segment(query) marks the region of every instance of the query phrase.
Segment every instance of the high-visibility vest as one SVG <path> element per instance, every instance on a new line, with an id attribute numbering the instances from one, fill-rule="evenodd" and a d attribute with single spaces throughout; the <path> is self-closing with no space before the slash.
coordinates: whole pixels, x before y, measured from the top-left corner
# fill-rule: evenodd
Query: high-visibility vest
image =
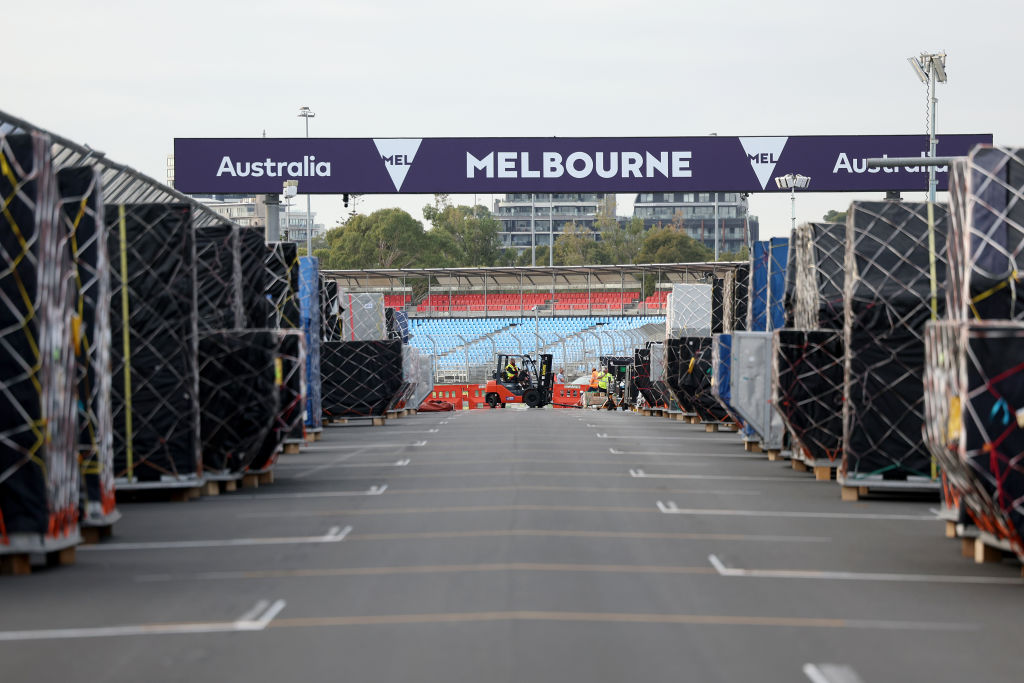
<path id="1" fill-rule="evenodd" d="M 597 388 L 599 384 L 599 379 L 600 375 L 597 371 L 593 371 L 591 376 L 590 385 L 591 388 Z"/>
<path id="2" fill-rule="evenodd" d="M 599 380 L 598 385 L 600 389 L 605 390 L 608 388 L 608 382 L 611 377 L 610 373 L 605 373 L 601 375 Z"/>

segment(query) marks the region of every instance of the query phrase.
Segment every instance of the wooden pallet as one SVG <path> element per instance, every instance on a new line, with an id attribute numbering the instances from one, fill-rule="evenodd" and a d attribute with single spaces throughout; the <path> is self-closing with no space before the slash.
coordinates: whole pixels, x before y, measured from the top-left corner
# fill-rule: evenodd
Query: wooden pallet
<path id="1" fill-rule="evenodd" d="M 292 455 L 300 453 L 300 444 L 296 443 L 285 443 L 283 449 L 283 453 L 287 455 Z"/>
<path id="2" fill-rule="evenodd" d="M 40 554 L 44 556 L 47 567 L 67 566 L 75 564 L 76 554 L 76 547 L 82 540 L 80 533 L 76 528 L 73 535 L 56 539 L 41 540 L 37 534 L 9 534 L 8 539 L 9 544 L 0 553 L 0 575 L 27 575 L 32 573 L 31 556 Z"/>
<path id="3" fill-rule="evenodd" d="M 779 449 L 765 449 L 764 453 L 765 452 L 769 461 L 779 461 L 783 460 L 782 451 Z"/>
<path id="4" fill-rule="evenodd" d="M 83 544 L 90 545 L 99 543 L 102 540 L 112 536 L 113 528 L 113 524 L 93 526 L 83 526 L 80 528 Z"/>
<path id="5" fill-rule="evenodd" d="M 940 492 L 940 482 L 921 479 L 889 480 L 868 477 L 862 478 L 847 478 L 837 472 L 836 479 L 841 487 L 841 500 L 847 502 L 855 502 L 868 495 L 873 491 L 882 492 L 905 493 Z"/>
<path id="6" fill-rule="evenodd" d="M 760 442 L 754 441 L 744 440 L 744 450 L 748 452 L 757 453 L 762 452 L 762 448 Z"/>

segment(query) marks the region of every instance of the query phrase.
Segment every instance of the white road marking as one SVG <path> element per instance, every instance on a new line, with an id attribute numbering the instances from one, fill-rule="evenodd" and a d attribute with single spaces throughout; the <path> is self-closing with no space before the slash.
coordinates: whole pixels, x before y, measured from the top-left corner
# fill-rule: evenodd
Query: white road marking
<path id="1" fill-rule="evenodd" d="M 315 498 L 345 497 L 376 496 L 382 495 L 388 488 L 388 484 L 374 485 L 364 491 L 333 491 L 292 493 L 284 494 L 255 494 L 239 496 L 235 495 L 228 497 L 218 497 L 218 500 L 235 500 L 243 498 L 248 499 L 292 499 Z"/>
<path id="2" fill-rule="evenodd" d="M 803 512 L 789 511 L 755 510 L 681 508 L 672 501 L 665 503 L 659 500 L 656 507 L 664 514 L 726 516 L 781 517 L 785 518 L 826 519 L 850 519 L 873 520 L 902 521 L 923 521 L 934 522 L 934 517 L 930 515 L 867 513 L 862 514 L 812 511 Z"/>
<path id="3" fill-rule="evenodd" d="M 195 548 L 216 548 L 250 546 L 335 543 L 343 540 L 352 530 L 351 525 L 342 528 L 336 526 L 330 528 L 327 533 L 321 536 L 249 538 L 183 541 L 120 543 L 114 543 L 78 546 L 77 551 L 82 552 L 153 550 Z"/>
<path id="4" fill-rule="evenodd" d="M 699 458 L 728 459 L 732 458 L 739 459 L 751 459 L 757 457 L 747 454 L 730 453 L 725 454 L 691 453 L 669 452 L 632 452 L 622 451 L 615 448 L 609 448 L 609 452 L 615 455 L 638 456 L 655 456 L 679 458 Z"/>
<path id="5" fill-rule="evenodd" d="M 358 450 L 376 448 L 386 448 L 390 449 L 409 448 L 417 448 L 425 446 L 428 442 L 424 439 L 410 444 L 384 443 L 373 443 L 362 445 L 330 445 L 308 446 L 303 450 L 312 452 L 319 451 L 326 451 L 347 450 L 354 449 Z"/>
<path id="6" fill-rule="evenodd" d="M 862 679 L 859 677 L 851 667 L 845 665 L 829 664 L 818 664 L 808 663 L 803 666 L 803 672 L 812 683 L 863 683 Z"/>
<path id="7" fill-rule="evenodd" d="M 919 574 L 870 572 L 794 570 L 745 569 L 728 567 L 715 555 L 709 555 L 708 560 L 720 575 L 728 577 L 745 577 L 768 578 L 834 580 L 922 583 L 980 584 L 993 585 L 1010 585 L 1019 586 L 1023 583 L 1020 578 L 959 575 Z"/>
<path id="8" fill-rule="evenodd" d="M 716 435 L 701 433 L 685 433 L 675 436 L 657 436 L 635 435 L 612 435 L 605 433 L 595 433 L 596 438 L 607 439 L 649 440 L 663 440 L 676 441 L 681 443 L 696 440 L 721 441 L 720 437 Z"/>
<path id="9" fill-rule="evenodd" d="M 285 600 L 277 600 L 272 603 L 266 600 L 262 600 L 238 619 L 230 622 L 202 622 L 167 624 L 151 624 L 102 627 L 92 627 L 14 631 L 0 631 L 0 642 L 95 638 L 111 637 L 163 635 L 261 631 L 267 628 L 272 621 L 286 606 Z"/>
<path id="10" fill-rule="evenodd" d="M 629 471 L 630 476 L 634 478 L 659 479 L 693 479 L 716 480 L 743 481 L 781 481 L 791 483 L 815 483 L 813 479 L 805 478 L 796 478 L 780 476 L 743 476 L 721 475 L 679 474 L 648 474 L 643 468 L 631 468 Z"/>

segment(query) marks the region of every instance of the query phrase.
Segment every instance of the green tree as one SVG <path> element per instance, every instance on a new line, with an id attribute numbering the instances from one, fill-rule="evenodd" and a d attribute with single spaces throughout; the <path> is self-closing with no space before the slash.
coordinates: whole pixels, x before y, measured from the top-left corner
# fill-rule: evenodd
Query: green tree
<path id="1" fill-rule="evenodd" d="M 500 255 L 500 224 L 485 207 L 450 206 L 440 198 L 447 196 L 438 195 L 435 204 L 423 207 L 424 217 L 433 224 L 427 238 L 432 243 L 432 253 L 439 259 L 435 266 L 464 267 L 493 266 L 498 263 Z"/>
<path id="2" fill-rule="evenodd" d="M 554 260 L 557 265 L 586 265 L 595 263 L 595 258 L 600 250 L 592 231 L 571 221 L 571 223 L 565 224 L 563 233 L 559 235 L 554 244 Z"/>
<path id="3" fill-rule="evenodd" d="M 620 225 L 617 221 L 602 224 L 601 233 L 601 244 L 605 259 L 602 263 L 615 264 L 628 264 L 637 263 L 645 239 L 644 224 L 641 218 L 634 217 L 624 225 Z"/>
<path id="4" fill-rule="evenodd" d="M 720 252 L 720 261 L 748 261 L 750 257 L 748 246 L 744 245 L 738 252 Z"/>
<path id="5" fill-rule="evenodd" d="M 835 223 L 845 223 L 846 221 L 847 212 L 845 211 L 830 210 L 822 217 L 826 222 Z"/>
<path id="6" fill-rule="evenodd" d="M 546 245 L 537 245 L 535 251 L 535 258 L 536 266 L 541 267 L 547 267 L 549 260 L 549 247 Z M 527 248 L 520 253 L 516 261 L 516 266 L 531 266 L 532 260 L 531 249 Z"/>
<path id="7" fill-rule="evenodd" d="M 429 264 L 431 255 L 422 223 L 401 209 L 381 209 L 369 215 L 357 215 L 348 220 L 343 226 L 330 230 L 326 235 L 327 248 L 319 251 L 325 256 L 321 261 L 321 268 L 398 268 L 424 266 Z"/>
<path id="8" fill-rule="evenodd" d="M 642 244 L 638 257 L 638 263 L 690 263 L 711 261 L 714 253 L 686 234 L 684 230 L 669 226 L 665 226 L 649 230 Z"/>

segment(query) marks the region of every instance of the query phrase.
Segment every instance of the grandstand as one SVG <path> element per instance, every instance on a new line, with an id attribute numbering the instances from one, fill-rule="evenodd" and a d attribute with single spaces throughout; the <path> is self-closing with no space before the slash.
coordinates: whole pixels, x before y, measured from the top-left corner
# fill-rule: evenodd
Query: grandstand
<path id="1" fill-rule="evenodd" d="M 496 353 L 553 354 L 555 369 L 563 368 L 569 379 L 588 374 L 602 356 L 632 355 L 634 349 L 664 336 L 666 298 L 673 283 L 706 281 L 736 266 L 730 263 L 616 265 L 612 266 L 586 266 L 349 270 L 324 271 L 325 276 L 338 280 L 341 290 L 382 292 L 387 306 L 404 311 L 410 319 L 411 345 L 435 357 L 435 379 L 437 383 L 481 383 L 490 378 Z"/>
<path id="2" fill-rule="evenodd" d="M 555 369 L 564 368 L 570 379 L 590 372 L 601 356 L 632 355 L 635 348 L 643 346 L 645 342 L 664 336 L 664 316 L 599 317 L 585 316 L 562 317 L 535 317 L 476 318 L 420 318 L 411 320 L 412 344 L 422 352 L 435 355 L 435 371 L 438 383 L 486 382 L 494 368 L 495 353 L 552 353 Z"/>

